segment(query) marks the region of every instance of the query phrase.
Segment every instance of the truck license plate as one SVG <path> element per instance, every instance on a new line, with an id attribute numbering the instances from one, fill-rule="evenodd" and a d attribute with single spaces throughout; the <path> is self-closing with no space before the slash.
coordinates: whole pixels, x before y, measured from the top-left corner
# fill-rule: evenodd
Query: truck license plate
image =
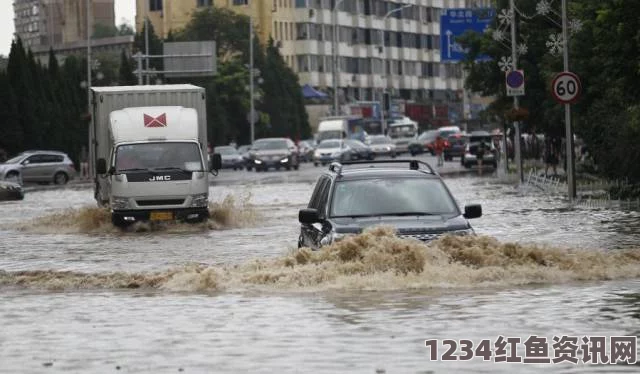
<path id="1" fill-rule="evenodd" d="M 170 212 L 151 212 L 150 215 L 150 220 L 155 221 L 164 221 L 173 220 L 173 214 Z"/>

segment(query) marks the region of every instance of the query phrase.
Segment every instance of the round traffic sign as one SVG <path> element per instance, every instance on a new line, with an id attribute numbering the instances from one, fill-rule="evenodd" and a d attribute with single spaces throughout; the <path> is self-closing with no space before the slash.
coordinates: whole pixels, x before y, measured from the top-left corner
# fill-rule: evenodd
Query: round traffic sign
<path id="1" fill-rule="evenodd" d="M 569 72 L 561 72 L 555 76 L 552 82 L 552 94 L 557 101 L 564 104 L 569 104 L 575 102 L 578 98 L 581 92 L 581 82 L 576 74 Z"/>
<path id="2" fill-rule="evenodd" d="M 507 85 L 511 88 L 517 88 L 521 87 L 524 83 L 524 76 L 521 71 L 517 70 L 512 70 L 507 74 L 506 81 Z"/>

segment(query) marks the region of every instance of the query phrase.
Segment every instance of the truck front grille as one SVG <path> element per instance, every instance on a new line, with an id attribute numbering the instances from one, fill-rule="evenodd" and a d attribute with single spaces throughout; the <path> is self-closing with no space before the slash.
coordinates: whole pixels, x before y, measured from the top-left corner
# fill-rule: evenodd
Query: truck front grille
<path id="1" fill-rule="evenodd" d="M 185 200 L 183 199 L 168 199 L 164 200 L 138 200 L 136 201 L 139 206 L 153 206 L 172 205 L 181 205 L 183 204 Z"/>

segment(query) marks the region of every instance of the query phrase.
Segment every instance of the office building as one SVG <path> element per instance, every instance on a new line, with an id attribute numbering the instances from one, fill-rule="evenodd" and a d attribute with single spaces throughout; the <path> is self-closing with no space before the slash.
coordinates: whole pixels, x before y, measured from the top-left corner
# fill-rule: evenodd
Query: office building
<path id="1" fill-rule="evenodd" d="M 76 42 L 87 39 L 86 0 L 14 0 L 14 13 L 15 35 L 20 37 L 26 47 L 36 47 L 45 48 L 50 46 Z M 98 24 L 109 26 L 115 26 L 114 0 L 92 0 L 92 16 L 91 23 L 92 27 Z"/>

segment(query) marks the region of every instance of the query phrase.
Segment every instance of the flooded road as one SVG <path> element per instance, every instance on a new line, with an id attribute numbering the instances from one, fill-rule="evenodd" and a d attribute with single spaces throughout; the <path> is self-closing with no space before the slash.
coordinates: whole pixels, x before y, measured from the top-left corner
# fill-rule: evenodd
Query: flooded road
<path id="1" fill-rule="evenodd" d="M 361 261 L 342 260 L 345 246 L 325 255 L 295 252 L 298 233 L 297 210 L 307 205 L 318 169 L 306 167 L 297 172 L 260 173 L 223 172 L 211 190 L 215 222 L 197 226 L 143 227 L 124 233 L 110 227 L 107 216 L 96 208 L 89 189 L 52 190 L 28 193 L 24 201 L 0 205 L 0 373 L 83 372 L 102 373 L 127 372 L 401 373 L 590 372 L 638 372 L 638 365 L 528 364 L 483 362 L 479 357 L 470 361 L 430 362 L 425 339 L 497 340 L 497 336 L 527 338 L 530 334 L 550 338 L 556 335 L 586 336 L 640 335 L 640 253 L 640 213 L 568 208 L 562 200 L 496 183 L 492 177 L 460 176 L 445 178 L 459 204 L 482 203 L 484 217 L 471 221 L 480 239 L 442 240 L 432 245 L 406 244 L 382 232 L 365 235 L 359 246 L 353 247 Z M 404 248 L 399 253 L 386 248 Z"/>

